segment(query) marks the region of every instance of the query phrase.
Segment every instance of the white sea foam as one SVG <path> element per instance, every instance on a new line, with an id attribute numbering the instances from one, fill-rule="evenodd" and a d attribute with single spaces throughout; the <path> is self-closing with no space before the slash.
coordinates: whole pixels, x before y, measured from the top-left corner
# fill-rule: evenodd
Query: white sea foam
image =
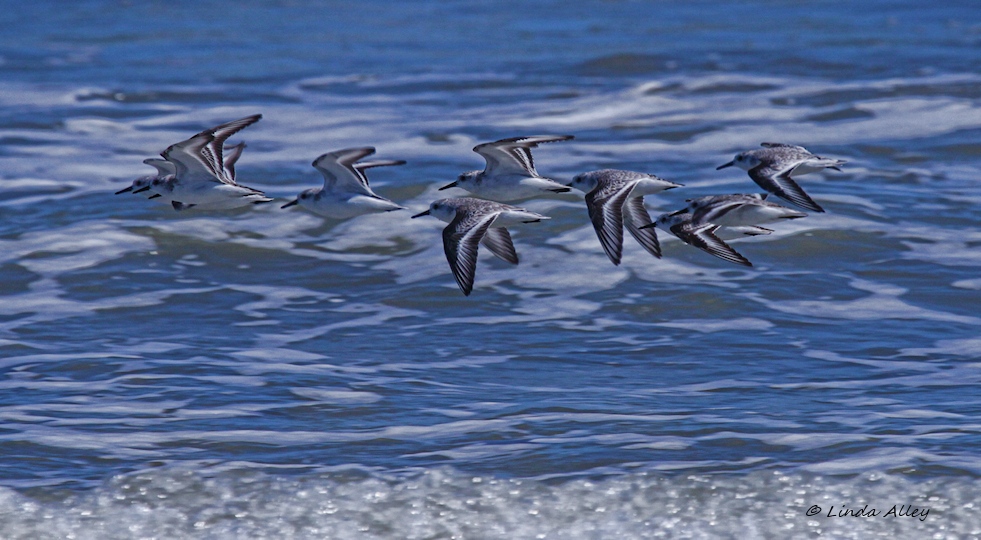
<path id="1" fill-rule="evenodd" d="M 105 539 L 165 536 L 175 538 L 507 538 L 705 538 L 736 537 L 749 539 L 827 537 L 862 540 L 874 537 L 951 539 L 968 537 L 981 528 L 977 510 L 978 488 L 973 481 L 942 478 L 919 480 L 896 474 L 868 473 L 853 478 L 762 471 L 743 476 L 668 476 L 643 472 L 608 478 L 555 481 L 498 478 L 437 469 L 399 477 L 377 475 L 357 469 L 273 478 L 249 471 L 241 462 L 237 468 L 208 476 L 178 467 L 117 477 L 92 492 L 65 497 L 36 499 L 0 487 L 0 527 L 13 538 L 44 538 Z M 876 511 L 872 517 L 837 517 L 841 509 Z"/>
<path id="2" fill-rule="evenodd" d="M 335 331 L 348 328 L 362 328 L 380 325 L 394 319 L 420 316 L 421 312 L 414 310 L 402 309 L 384 305 L 346 304 L 336 310 L 337 312 L 353 314 L 345 320 L 301 329 L 290 329 L 277 334 L 271 333 L 260 333 L 257 337 L 258 342 L 265 346 L 281 346 L 308 340 L 323 336 Z M 353 316 L 362 313 L 372 313 L 365 316 Z"/>
<path id="3" fill-rule="evenodd" d="M 382 400 L 382 396 L 372 392 L 354 391 L 346 389 L 304 388 L 294 388 L 289 391 L 299 396 L 312 400 L 312 404 L 335 404 L 340 405 L 373 403 Z"/>
<path id="4" fill-rule="evenodd" d="M 949 355 L 973 358 L 981 357 L 981 338 L 968 338 L 964 339 L 940 340 L 935 343 L 933 347 L 913 348 L 906 348 L 901 351 L 902 356 L 917 356 L 936 357 Z"/>
<path id="5" fill-rule="evenodd" d="M 778 312 L 809 316 L 820 319 L 863 320 L 913 319 L 957 323 L 971 325 L 981 325 L 981 318 L 951 313 L 920 307 L 899 299 L 907 291 L 901 288 L 877 285 L 873 287 L 871 282 L 863 280 L 855 280 L 850 284 L 857 289 L 868 291 L 872 287 L 872 294 L 859 298 L 848 300 L 775 300 L 767 299 L 756 293 L 745 293 L 746 297 Z"/>
<path id="6" fill-rule="evenodd" d="M 771 322 L 756 318 L 745 317 L 741 318 L 718 320 L 697 319 L 683 320 L 678 320 L 655 324 L 658 326 L 686 329 L 704 333 L 710 333 L 724 331 L 765 331 L 770 329 L 774 326 Z"/>

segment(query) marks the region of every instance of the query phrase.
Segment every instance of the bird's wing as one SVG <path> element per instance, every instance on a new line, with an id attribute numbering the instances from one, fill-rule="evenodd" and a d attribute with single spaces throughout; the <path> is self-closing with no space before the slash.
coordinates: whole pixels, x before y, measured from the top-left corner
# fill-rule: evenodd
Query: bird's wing
<path id="1" fill-rule="evenodd" d="M 236 145 L 229 147 L 227 152 L 224 157 L 223 166 L 227 177 L 234 183 L 236 178 L 235 169 L 235 165 L 246 145 L 243 142 Z"/>
<path id="2" fill-rule="evenodd" d="M 394 166 L 407 164 L 405 160 L 376 160 L 372 161 L 356 163 L 352 166 L 357 169 L 363 171 L 370 168 L 380 167 L 387 166 Z"/>
<path id="3" fill-rule="evenodd" d="M 720 196 L 720 198 L 695 210 L 692 214 L 692 223 L 698 225 L 702 225 L 719 220 L 730 212 L 746 203 L 744 199 L 739 199 L 734 197 L 724 201 Z"/>
<path id="4" fill-rule="evenodd" d="M 194 181 L 206 181 L 221 182 L 221 173 L 215 170 L 214 165 L 210 158 L 206 158 L 203 153 L 206 146 L 212 139 L 212 135 L 208 133 L 200 133 L 188 139 L 170 146 L 160 155 L 174 165 L 177 177 L 183 182 Z"/>
<path id="5" fill-rule="evenodd" d="M 623 206 L 624 218 L 624 224 L 626 228 L 630 233 L 644 248 L 644 249 L 657 258 L 661 258 L 661 251 L 655 228 L 653 227 L 642 229 L 639 227 L 652 223 L 651 218 L 645 206 L 641 197 L 635 197 L 627 200 Z"/>
<path id="6" fill-rule="evenodd" d="M 142 162 L 155 168 L 158 172 L 157 176 L 166 176 L 176 173 L 176 169 L 175 164 L 165 159 L 155 158 L 148 158 Z"/>
<path id="7" fill-rule="evenodd" d="M 374 194 L 370 189 L 368 181 L 362 169 L 355 166 L 357 161 L 375 152 L 374 147 L 359 147 L 340 150 L 323 154 L 313 162 L 312 166 L 319 170 L 324 177 L 324 190 L 331 191 L 346 191 L 373 196 Z"/>
<path id="8" fill-rule="evenodd" d="M 261 115 L 257 114 L 205 130 L 184 141 L 171 145 L 160 155 L 175 165 L 177 177 L 183 182 L 192 181 L 211 181 L 225 183 L 234 185 L 234 181 L 229 178 L 226 172 L 222 158 L 222 149 L 225 141 L 229 137 L 260 119 Z"/>
<path id="9" fill-rule="evenodd" d="M 496 256 L 501 259 L 512 264 L 518 264 L 518 258 L 509 232 L 504 227 L 489 227 L 486 231 L 480 243 L 484 246 Z"/>
<path id="10" fill-rule="evenodd" d="M 790 202 L 803 208 L 817 212 L 824 212 L 823 208 L 810 198 L 803 190 L 790 176 L 791 169 L 780 171 L 765 165 L 760 165 L 748 171 L 749 176 L 762 188 Z"/>
<path id="11" fill-rule="evenodd" d="M 504 139 L 475 146 L 473 150 L 486 159 L 486 165 L 485 172 L 489 174 L 520 174 L 535 177 L 539 176 L 535 168 L 531 150 L 540 144 L 574 139 L 572 135 L 538 135 L 540 136 L 517 137 Z"/>
<path id="12" fill-rule="evenodd" d="M 695 225 L 689 221 L 674 225 L 670 228 L 673 234 L 687 243 L 712 255 L 734 263 L 746 266 L 752 266 L 751 262 L 715 235 L 719 227 L 711 224 Z"/>
<path id="13" fill-rule="evenodd" d="M 469 295 L 472 291 L 475 275 L 478 245 L 500 212 L 493 212 L 479 216 L 465 212 L 458 212 L 457 216 L 443 231 L 443 237 L 444 251 L 453 274 L 464 295 Z"/>
<path id="14" fill-rule="evenodd" d="M 585 197 L 589 216 L 598 237 L 607 255 L 615 265 L 619 265 L 622 253 L 623 235 L 623 207 L 633 187 L 634 183 L 624 183 L 614 190 L 598 189 L 589 192 Z"/>
<path id="15" fill-rule="evenodd" d="M 236 133 L 260 120 L 262 118 L 261 114 L 256 114 L 213 127 L 211 131 L 213 137 L 210 143 L 207 144 L 204 150 L 205 156 L 210 155 L 213 162 L 214 169 L 219 172 L 221 181 L 228 184 L 235 185 L 234 176 L 234 163 L 238 158 L 237 154 L 231 164 L 230 175 L 228 166 L 223 156 L 223 152 L 225 141 Z M 241 153 L 241 148 L 236 152 Z M 231 151 L 235 152 L 234 146 Z"/>

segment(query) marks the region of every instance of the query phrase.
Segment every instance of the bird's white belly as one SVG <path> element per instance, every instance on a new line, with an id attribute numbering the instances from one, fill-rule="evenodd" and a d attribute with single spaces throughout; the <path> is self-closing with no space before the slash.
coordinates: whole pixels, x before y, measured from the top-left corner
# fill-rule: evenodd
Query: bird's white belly
<path id="1" fill-rule="evenodd" d="M 547 219 L 547 217 L 533 212 L 522 210 L 508 210 L 500 213 L 495 219 L 491 226 L 494 227 L 504 227 Z"/>
<path id="2" fill-rule="evenodd" d="M 170 195 L 172 200 L 179 201 L 187 205 L 195 205 L 203 209 L 230 209 L 250 204 L 261 197 L 252 191 L 238 186 L 215 183 L 200 183 L 187 186 L 183 185 L 178 185 Z"/>
<path id="3" fill-rule="evenodd" d="M 778 207 L 774 207 L 751 205 L 744 205 L 727 213 L 720 218 L 710 221 L 717 225 L 728 227 L 750 226 L 777 221 L 785 217 L 788 213 L 783 209 Z"/>
<path id="4" fill-rule="evenodd" d="M 480 197 L 498 201 L 509 201 L 539 197 L 544 193 L 551 193 L 550 190 L 565 187 L 547 179 L 523 176 L 516 176 L 511 175 L 492 177 L 474 185 L 471 193 Z"/>
<path id="5" fill-rule="evenodd" d="M 659 193 L 666 190 L 670 186 L 667 186 L 663 183 L 655 182 L 657 181 L 643 179 L 636 182 L 630 193 L 629 198 L 641 197 L 647 195 L 651 195 Z"/>
<path id="6" fill-rule="evenodd" d="M 398 205 L 382 199 L 359 195 L 343 198 L 325 197 L 308 204 L 301 204 L 310 210 L 322 216 L 334 219 L 347 219 L 371 213 L 378 213 L 398 209 Z"/>

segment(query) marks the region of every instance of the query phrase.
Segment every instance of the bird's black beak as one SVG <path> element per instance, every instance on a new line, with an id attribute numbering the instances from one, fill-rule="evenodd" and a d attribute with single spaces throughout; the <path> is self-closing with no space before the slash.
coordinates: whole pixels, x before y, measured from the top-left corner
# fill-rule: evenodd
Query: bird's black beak
<path id="1" fill-rule="evenodd" d="M 440 188 L 439 189 L 440 191 L 451 188 L 456 187 L 457 187 L 459 181 L 455 181 Z"/>
<path id="2" fill-rule="evenodd" d="M 133 192 L 134 194 L 139 193 L 146 191 L 150 189 L 150 186 L 146 186 L 142 188 L 134 191 Z"/>
<path id="3" fill-rule="evenodd" d="M 413 219 L 424 216 L 429 215 L 430 215 L 430 210 L 426 210 L 426 211 L 420 213 L 412 216 L 410 217 Z"/>
<path id="4" fill-rule="evenodd" d="M 133 187 L 131 186 L 129 186 L 125 188 L 114 193 L 117 195 L 128 192 L 132 191 Z"/>
<path id="5" fill-rule="evenodd" d="M 735 165 L 735 163 L 734 161 L 730 161 L 730 162 L 724 164 L 717 167 L 716 170 L 719 170 Z"/>
<path id="6" fill-rule="evenodd" d="M 639 230 L 646 229 L 656 227 L 656 222 L 652 223 L 650 223 L 646 225 L 644 225 L 638 228 Z"/>
<path id="7" fill-rule="evenodd" d="M 298 199 L 296 199 L 292 201 L 287 203 L 280 208 L 284 209 L 298 204 Z"/>

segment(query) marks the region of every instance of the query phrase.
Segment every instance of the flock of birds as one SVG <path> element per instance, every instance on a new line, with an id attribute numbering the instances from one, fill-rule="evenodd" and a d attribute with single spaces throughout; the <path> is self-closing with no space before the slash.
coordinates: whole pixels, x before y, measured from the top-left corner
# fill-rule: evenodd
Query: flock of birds
<path id="1" fill-rule="evenodd" d="M 686 243 L 724 260 L 747 266 L 753 264 L 722 239 L 771 234 L 772 230 L 759 225 L 804 217 L 808 214 L 766 200 L 771 193 L 801 208 L 821 213 L 825 211 L 802 190 L 792 177 L 829 168 L 835 170 L 845 161 L 816 156 L 800 146 L 764 142 L 761 149 L 743 152 L 717 169 L 736 166 L 746 170 L 753 181 L 769 193 L 706 196 L 688 200 L 685 208 L 651 219 L 642 197 L 682 186 L 650 174 L 624 170 L 606 169 L 577 174 L 567 186 L 538 174 L 530 151 L 540 144 L 574 139 L 571 135 L 510 138 L 478 145 L 473 149 L 487 161 L 484 170 L 467 172 L 440 189 L 460 188 L 477 197 L 445 198 L 432 202 L 427 210 L 411 217 L 430 215 L 448 223 L 442 234 L 445 253 L 453 274 L 464 295 L 472 293 L 479 244 L 509 264 L 519 263 L 507 226 L 550 219 L 544 215 L 501 202 L 568 192 L 573 188 L 584 192 L 589 217 L 604 250 L 615 266 L 621 261 L 624 227 L 654 258 L 662 255 L 655 228 L 661 227 Z M 261 191 L 236 183 L 235 165 L 246 145 L 242 143 L 225 148 L 225 140 L 262 118 L 257 114 L 207 129 L 166 149 L 159 157 L 143 160 L 158 172 L 134 180 L 131 185 L 115 193 L 148 193 L 148 198 L 171 204 L 175 210 L 199 209 L 222 210 L 273 201 Z M 368 168 L 406 164 L 403 160 L 359 161 L 375 152 L 373 147 L 358 147 L 323 154 L 311 164 L 325 177 L 323 187 L 305 190 L 281 208 L 296 205 L 328 218 L 346 219 L 365 214 L 401 210 L 401 206 L 372 192 L 366 174 Z"/>

